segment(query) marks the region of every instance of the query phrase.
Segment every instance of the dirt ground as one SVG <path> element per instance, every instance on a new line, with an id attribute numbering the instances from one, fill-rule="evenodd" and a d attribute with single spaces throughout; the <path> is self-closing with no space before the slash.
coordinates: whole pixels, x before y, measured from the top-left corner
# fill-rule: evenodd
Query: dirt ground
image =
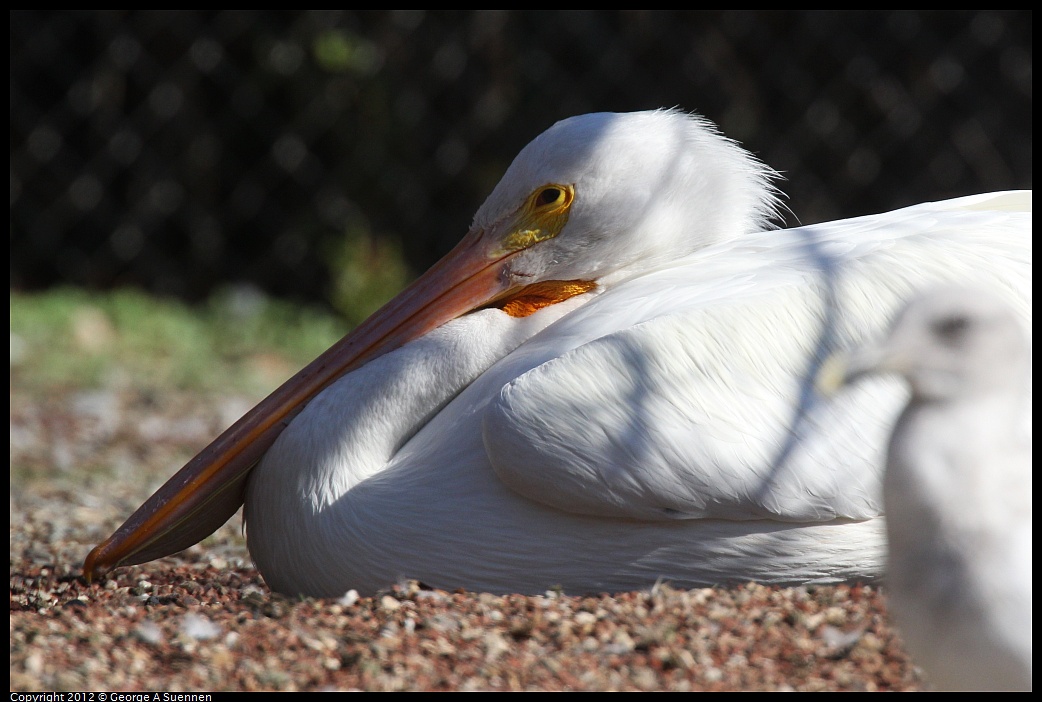
<path id="1" fill-rule="evenodd" d="M 381 690 L 928 690 L 887 621 L 885 597 L 879 587 L 863 585 L 785 588 L 750 586 L 676 591 L 665 585 L 639 592 L 567 597 L 551 592 L 537 597 L 429 590 L 414 582 L 402 582 L 373 598 L 291 600 L 270 593 L 248 558 L 237 517 L 205 542 L 173 558 L 119 570 L 105 581 L 87 586 L 79 571 L 88 549 L 109 534 L 160 483 L 250 405 L 248 400 L 153 394 L 126 388 L 51 393 L 43 397 L 11 388 L 11 483 L 10 650 L 12 691 Z"/>

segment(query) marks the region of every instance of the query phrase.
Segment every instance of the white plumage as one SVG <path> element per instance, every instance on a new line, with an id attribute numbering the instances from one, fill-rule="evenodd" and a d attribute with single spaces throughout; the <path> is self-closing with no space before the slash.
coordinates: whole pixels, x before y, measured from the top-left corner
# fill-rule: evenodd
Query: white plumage
<path id="1" fill-rule="evenodd" d="M 1029 401 L 1031 353 L 1019 316 L 987 290 L 945 287 L 915 298 L 900 314 L 884 342 L 865 347 L 850 359 L 846 383 L 877 372 L 901 375 L 911 387 L 911 399 L 900 416 L 890 441 L 884 487 L 889 553 L 887 580 L 891 608 L 910 652 L 940 688 L 952 690 L 1027 690 L 1031 689 L 1032 565 L 1031 428 L 1024 423 Z"/>
<path id="2" fill-rule="evenodd" d="M 87 559 L 88 574 L 182 548 L 213 530 L 245 499 L 248 547 L 273 589 L 322 595 L 372 591 L 407 576 L 438 587 L 524 592 L 629 590 L 666 579 L 680 585 L 738 582 L 829 582 L 878 576 L 884 562 L 880 490 L 885 439 L 904 397 L 896 382 L 874 381 L 822 408 L 813 406 L 811 386 L 820 359 L 835 346 L 850 346 L 879 330 L 896 306 L 915 289 L 938 280 L 971 280 L 996 290 L 1030 318 L 1031 193 L 1001 193 L 923 205 L 882 215 L 782 231 L 764 230 L 775 203 L 769 183 L 774 174 L 699 118 L 674 111 L 579 116 L 556 124 L 522 151 L 478 213 L 465 241 L 414 285 L 212 445 Z M 350 369 L 279 432 L 305 402 L 295 383 L 318 389 L 345 368 Z M 510 307 L 539 296 L 553 298 L 544 306 Z"/>

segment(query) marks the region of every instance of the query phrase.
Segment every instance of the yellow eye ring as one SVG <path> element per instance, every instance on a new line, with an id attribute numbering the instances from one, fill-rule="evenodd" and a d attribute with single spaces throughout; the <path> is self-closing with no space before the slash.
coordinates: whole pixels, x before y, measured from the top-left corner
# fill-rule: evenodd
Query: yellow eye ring
<path id="1" fill-rule="evenodd" d="M 507 224 L 507 231 L 500 244 L 491 251 L 493 258 L 528 248 L 540 242 L 557 236 L 568 220 L 569 211 L 575 199 L 575 189 L 573 185 L 564 185 L 552 183 L 542 186 L 530 194 L 523 205 Z"/>
<path id="2" fill-rule="evenodd" d="M 534 212 L 556 210 L 569 207 L 574 199 L 574 186 L 550 183 L 533 192 L 528 201 L 528 206 Z"/>

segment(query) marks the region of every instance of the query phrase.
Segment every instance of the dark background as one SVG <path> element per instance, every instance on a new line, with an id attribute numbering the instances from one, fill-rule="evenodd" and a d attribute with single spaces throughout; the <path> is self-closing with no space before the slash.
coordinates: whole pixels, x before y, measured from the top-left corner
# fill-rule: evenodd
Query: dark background
<path id="1" fill-rule="evenodd" d="M 473 213 L 519 149 L 556 119 L 588 111 L 623 111 L 674 106 L 701 112 L 787 177 L 788 205 L 803 224 L 887 210 L 917 202 L 1000 189 L 1031 188 L 1032 14 L 1021 11 L 914 12 L 404 11 L 12 11 L 11 18 L 11 288 L 29 291 L 67 283 L 94 289 L 133 286 L 190 300 L 206 298 L 219 285 L 248 283 L 278 297 L 328 303 L 344 240 L 362 269 L 382 266 L 383 242 L 399 247 L 413 273 L 422 271 L 462 236 Z"/>

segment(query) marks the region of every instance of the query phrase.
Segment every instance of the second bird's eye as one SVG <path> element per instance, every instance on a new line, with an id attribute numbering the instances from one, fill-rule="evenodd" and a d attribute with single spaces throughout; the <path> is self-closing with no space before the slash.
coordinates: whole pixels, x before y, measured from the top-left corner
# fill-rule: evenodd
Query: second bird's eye
<path id="1" fill-rule="evenodd" d="M 552 204 L 560 200 L 562 192 L 559 188 L 548 187 L 542 190 L 538 195 L 536 199 L 536 206 L 542 206 Z"/>
<path id="2" fill-rule="evenodd" d="M 950 343 L 960 341 L 970 325 L 970 321 L 966 316 L 954 315 L 937 321 L 934 325 L 934 331 L 945 341 Z"/>

